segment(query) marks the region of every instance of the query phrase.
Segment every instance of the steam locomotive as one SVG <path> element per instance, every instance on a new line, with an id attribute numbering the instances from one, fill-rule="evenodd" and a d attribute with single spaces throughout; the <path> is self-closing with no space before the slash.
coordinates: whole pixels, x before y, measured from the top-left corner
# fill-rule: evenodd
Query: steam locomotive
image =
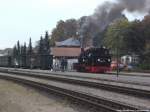
<path id="1" fill-rule="evenodd" d="M 104 47 L 99 47 L 101 48 L 90 48 L 84 51 L 83 50 L 78 59 L 78 63 L 74 63 L 74 69 L 78 71 L 79 72 L 84 72 L 99 73 L 105 73 L 105 72 L 110 70 L 111 60 L 111 56 L 109 52 L 109 50 Z"/>

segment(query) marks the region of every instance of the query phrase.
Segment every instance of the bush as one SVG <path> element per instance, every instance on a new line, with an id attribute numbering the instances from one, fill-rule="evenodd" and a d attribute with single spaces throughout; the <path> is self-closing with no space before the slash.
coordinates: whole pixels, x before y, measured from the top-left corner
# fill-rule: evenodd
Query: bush
<path id="1" fill-rule="evenodd" d="M 150 70 L 150 63 L 144 62 L 140 64 L 139 67 L 140 68 L 143 70 Z"/>

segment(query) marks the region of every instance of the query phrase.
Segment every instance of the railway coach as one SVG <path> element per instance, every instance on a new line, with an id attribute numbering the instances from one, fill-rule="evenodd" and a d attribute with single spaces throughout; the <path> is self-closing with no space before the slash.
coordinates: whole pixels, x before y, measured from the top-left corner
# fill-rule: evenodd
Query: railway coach
<path id="1" fill-rule="evenodd" d="M 0 67 L 11 67 L 12 65 L 12 57 L 10 56 L 0 56 Z"/>

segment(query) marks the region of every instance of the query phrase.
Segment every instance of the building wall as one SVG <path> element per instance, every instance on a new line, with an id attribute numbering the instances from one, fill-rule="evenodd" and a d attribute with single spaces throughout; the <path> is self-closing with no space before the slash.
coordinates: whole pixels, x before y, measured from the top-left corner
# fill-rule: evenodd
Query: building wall
<path id="1" fill-rule="evenodd" d="M 131 64 L 136 64 L 140 61 L 139 60 L 138 56 L 134 55 L 136 56 L 125 55 L 127 56 L 122 56 L 121 59 L 121 63 L 126 65 Z"/>
<path id="2" fill-rule="evenodd" d="M 53 70 L 56 71 L 60 71 L 61 69 L 61 62 L 62 58 L 54 58 L 53 61 Z M 74 59 L 66 59 L 68 64 L 67 65 L 67 69 L 65 70 L 69 71 L 72 71 L 73 69 L 73 63 L 77 63 L 78 61 L 78 59 L 76 58 L 72 58 Z"/>

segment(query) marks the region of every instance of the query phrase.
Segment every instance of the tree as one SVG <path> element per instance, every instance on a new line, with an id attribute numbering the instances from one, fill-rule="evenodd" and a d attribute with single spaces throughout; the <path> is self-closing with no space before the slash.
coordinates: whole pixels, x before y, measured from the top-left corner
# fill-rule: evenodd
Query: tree
<path id="1" fill-rule="evenodd" d="M 43 54 L 44 42 L 43 37 L 41 35 L 38 47 L 38 53 L 39 55 Z"/>
<path id="2" fill-rule="evenodd" d="M 145 44 L 142 46 L 143 50 L 140 57 L 141 58 L 140 67 L 140 68 L 149 70 L 150 68 L 150 36 L 149 38 L 150 34 L 150 15 L 146 15 L 148 16 L 145 16 L 143 20 L 142 19 L 140 26 L 141 24 L 140 28 L 141 28 L 140 34 L 142 31 L 142 38 L 141 41 L 142 39 L 141 43 L 143 40 Z"/>
<path id="3" fill-rule="evenodd" d="M 32 57 L 33 53 L 32 42 L 31 37 L 29 40 L 28 53 L 27 51 L 29 65 L 27 65 L 31 67 L 29 68 L 32 68 L 32 59 L 33 55 Z"/>
<path id="4" fill-rule="evenodd" d="M 114 54 L 116 50 L 117 47 L 119 50 L 120 54 L 124 54 L 128 52 L 128 48 L 125 47 L 127 47 L 125 43 L 125 41 L 124 41 L 127 36 L 127 34 L 129 30 L 128 28 L 130 27 L 130 24 L 127 19 L 123 19 L 119 20 L 111 24 L 108 28 L 106 32 L 104 40 L 104 44 L 106 47 L 111 49 Z"/>
<path id="5" fill-rule="evenodd" d="M 33 51 L 32 46 L 32 41 L 30 37 L 29 41 L 28 52 L 29 55 L 32 55 Z"/>
<path id="6" fill-rule="evenodd" d="M 25 46 L 21 45 L 20 56 L 20 66 L 23 67 L 24 61 L 23 54 L 24 56 L 24 47 Z"/>
<path id="7" fill-rule="evenodd" d="M 18 57 L 17 49 L 17 46 L 15 45 L 13 49 L 13 57 L 14 63 L 15 65 Z"/>
<path id="8" fill-rule="evenodd" d="M 21 47 L 21 51 L 22 63 L 22 67 L 26 67 L 27 65 L 26 61 L 27 63 L 27 52 L 26 43 L 23 43 L 25 44 Z"/>
<path id="9" fill-rule="evenodd" d="M 59 20 L 56 26 L 57 27 L 53 29 L 51 37 L 51 45 L 55 45 L 55 42 L 58 41 L 62 41 L 69 38 L 76 38 L 77 26 L 77 21 L 74 19 L 69 19 L 65 21 L 60 20 L 60 22 Z"/>
<path id="10" fill-rule="evenodd" d="M 141 23 L 141 27 L 144 34 L 143 37 L 146 37 L 144 38 L 145 40 L 145 50 L 146 52 L 150 52 L 150 15 L 146 15 L 148 16 L 145 16 Z"/>
<path id="11" fill-rule="evenodd" d="M 50 58 L 49 60 L 50 56 L 50 41 L 48 32 L 46 30 L 45 37 L 43 43 L 44 43 L 43 46 L 43 52 L 42 57 L 42 61 L 43 67 L 42 65 L 43 69 L 48 69 L 49 68 L 51 64 L 50 63 Z"/>
<path id="12" fill-rule="evenodd" d="M 125 39 L 124 37 L 124 42 L 126 49 L 127 51 L 128 49 L 128 52 L 140 55 L 144 53 L 143 52 L 145 48 L 145 38 L 144 33 L 141 27 L 141 22 L 136 20 L 132 22 L 131 21 L 130 25 L 127 30 L 126 37 Z"/>
<path id="13" fill-rule="evenodd" d="M 53 29 L 51 37 L 51 45 L 55 45 L 55 41 L 61 41 L 65 39 L 65 31 L 64 26 L 65 28 L 65 22 L 61 20 L 59 21 L 58 22 L 56 26 L 57 27 Z"/>
<path id="14" fill-rule="evenodd" d="M 20 43 L 18 39 L 17 44 L 17 56 L 16 60 L 18 64 L 19 68 L 20 67 L 21 57 L 21 52 Z"/>
<path id="15" fill-rule="evenodd" d="M 45 54 L 50 54 L 50 41 L 48 32 L 46 30 L 44 41 L 44 50 Z"/>
<path id="16" fill-rule="evenodd" d="M 65 31 L 65 36 L 68 36 L 65 38 L 76 38 L 77 26 L 77 21 L 74 19 L 69 19 L 65 21 L 65 29 L 64 27 Z"/>
<path id="17" fill-rule="evenodd" d="M 41 36 L 38 47 L 38 51 L 39 59 L 40 68 L 42 68 L 43 64 L 43 60 L 44 50 L 44 41 L 42 36 Z"/>

